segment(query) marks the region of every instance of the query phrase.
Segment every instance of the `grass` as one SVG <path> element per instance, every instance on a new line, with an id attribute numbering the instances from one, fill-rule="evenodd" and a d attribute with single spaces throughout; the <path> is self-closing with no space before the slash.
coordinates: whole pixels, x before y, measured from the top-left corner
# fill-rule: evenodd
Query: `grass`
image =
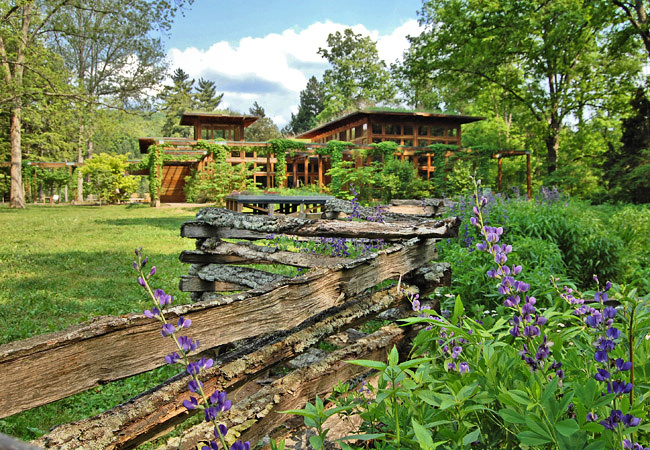
<path id="1" fill-rule="evenodd" d="M 132 264 L 135 248 L 141 246 L 158 269 L 154 284 L 175 296 L 175 303 L 189 303 L 189 295 L 178 292 L 178 280 L 189 268 L 178 260 L 180 251 L 194 248 L 194 240 L 180 238 L 180 225 L 195 217 L 196 209 L 172 208 L 153 209 L 147 206 L 29 206 L 24 211 L 0 207 L 0 226 L 4 232 L 0 245 L 0 345 L 47 332 L 58 331 L 100 315 L 120 315 L 144 310 L 150 303 L 137 283 Z M 178 371 L 176 367 L 166 367 L 108 384 L 38 408 L 0 420 L 0 431 L 24 439 L 33 439 L 45 433 L 54 425 L 88 417 L 110 408 L 163 381 Z"/>
<path id="2" fill-rule="evenodd" d="M 132 264 L 135 247 L 142 246 L 158 269 L 156 284 L 166 289 L 180 302 L 189 302 L 189 295 L 178 292 L 178 281 L 181 275 L 187 273 L 187 267 L 179 262 L 178 256 L 183 249 L 193 249 L 194 240 L 180 238 L 180 227 L 182 223 L 193 218 L 196 212 L 188 209 L 166 208 L 156 209 L 145 206 L 117 206 L 100 207 L 50 206 L 31 206 L 24 210 L 11 210 L 5 207 L 0 207 L 0 225 L 3 231 L 3 238 L 0 242 L 0 324 L 0 345 L 46 332 L 58 331 L 100 315 L 118 315 L 141 311 L 148 303 L 136 281 Z"/>

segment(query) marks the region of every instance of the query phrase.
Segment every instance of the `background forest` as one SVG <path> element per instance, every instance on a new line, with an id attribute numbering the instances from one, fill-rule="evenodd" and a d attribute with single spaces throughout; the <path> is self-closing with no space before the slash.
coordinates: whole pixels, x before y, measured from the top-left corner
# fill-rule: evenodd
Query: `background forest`
<path id="1" fill-rule="evenodd" d="M 186 136 L 190 129 L 177 125 L 183 112 L 193 110 L 243 113 L 262 117 L 246 133 L 246 140 L 261 141 L 300 133 L 345 113 L 365 107 L 393 107 L 482 116 L 487 120 L 463 126 L 463 145 L 469 147 L 528 150 L 533 154 L 533 184 L 557 187 L 565 193 L 598 203 L 609 201 L 644 203 L 650 201 L 650 104 L 647 97 L 646 69 L 650 52 L 650 35 L 645 2 L 587 0 L 525 1 L 432 0 L 423 2 L 419 15 L 423 33 L 413 38 L 401 61 L 381 61 L 375 40 L 350 30 L 332 32 L 317 53 L 330 63 L 321 80 L 312 75 L 300 96 L 299 108 L 281 131 L 256 101 L 247 112 L 219 109 L 223 95 L 214 81 L 190 78 L 183 68 L 168 69 L 162 44 L 176 15 L 191 6 L 191 0 L 127 0 L 116 5 L 106 0 L 22 1 L 0 0 L 0 161 L 80 161 L 108 151 L 138 160 L 137 136 Z M 522 161 L 504 160 L 504 185 L 522 188 L 526 180 Z M 11 189 L 9 166 L 0 168 L 0 195 L 8 200 Z M 77 184 L 72 178 L 45 175 L 50 185 Z M 25 205 L 17 183 L 11 206 Z M 471 162 L 458 162 L 457 173 L 471 173 Z"/>

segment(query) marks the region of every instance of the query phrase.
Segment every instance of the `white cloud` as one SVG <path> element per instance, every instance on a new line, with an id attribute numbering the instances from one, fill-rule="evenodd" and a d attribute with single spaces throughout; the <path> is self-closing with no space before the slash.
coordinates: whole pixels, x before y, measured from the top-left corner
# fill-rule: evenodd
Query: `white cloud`
<path id="1" fill-rule="evenodd" d="M 195 79 L 202 77 L 216 82 L 218 91 L 224 92 L 224 105 L 246 114 L 255 100 L 264 108 L 266 112 L 281 128 L 290 120 L 291 112 L 296 112 L 299 101 L 299 92 L 305 88 L 308 79 L 314 74 L 319 80 L 329 64 L 317 53 L 319 47 L 325 46 L 328 34 L 337 31 L 342 31 L 350 26 L 327 21 L 314 23 L 304 30 L 287 29 L 280 33 L 271 33 L 261 38 L 243 37 L 235 47 L 224 41 L 216 42 L 205 51 L 190 47 L 183 50 L 172 48 L 168 55 L 172 69 L 181 68 Z M 381 35 L 376 31 L 368 30 L 362 25 L 351 26 L 355 32 L 370 36 L 375 40 L 381 57 L 389 64 L 399 58 L 408 46 L 407 35 L 416 35 L 420 32 L 416 20 L 411 20 L 397 27 L 391 34 Z"/>

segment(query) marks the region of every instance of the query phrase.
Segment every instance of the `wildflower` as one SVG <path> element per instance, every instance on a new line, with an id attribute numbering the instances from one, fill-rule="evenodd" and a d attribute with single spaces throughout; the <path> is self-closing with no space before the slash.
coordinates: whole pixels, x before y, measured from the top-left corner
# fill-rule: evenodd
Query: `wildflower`
<path id="1" fill-rule="evenodd" d="M 164 359 L 167 364 L 173 364 L 177 363 L 181 359 L 180 355 L 176 352 L 174 352 L 164 357 Z"/>
<path id="2" fill-rule="evenodd" d="M 175 327 L 171 324 L 167 323 L 162 325 L 161 334 L 163 337 L 167 337 L 171 335 L 175 332 Z"/>
<path id="3" fill-rule="evenodd" d="M 461 362 L 458 367 L 459 372 L 461 375 L 465 373 L 469 373 L 470 371 L 469 364 L 466 362 Z"/>

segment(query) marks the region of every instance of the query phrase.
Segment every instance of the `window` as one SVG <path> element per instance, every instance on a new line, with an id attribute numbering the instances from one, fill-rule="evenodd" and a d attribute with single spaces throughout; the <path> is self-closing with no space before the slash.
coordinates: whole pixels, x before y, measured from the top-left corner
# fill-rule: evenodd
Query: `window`
<path id="1" fill-rule="evenodd" d="M 438 137 L 444 137 L 445 135 L 445 128 L 443 127 L 431 127 L 431 136 Z"/>
<path id="2" fill-rule="evenodd" d="M 457 128 L 449 128 L 449 132 L 448 136 L 451 137 L 456 137 L 457 135 Z"/>
<path id="3" fill-rule="evenodd" d="M 413 146 L 413 140 L 411 139 L 406 139 L 404 140 L 402 145 L 407 146 Z"/>
<path id="4" fill-rule="evenodd" d="M 378 123 L 373 123 L 372 126 L 372 133 L 375 134 L 383 134 L 382 129 L 382 124 Z"/>
<path id="5" fill-rule="evenodd" d="M 413 135 L 413 127 L 410 125 L 404 125 L 403 128 L 403 134 L 406 135 Z"/>
<path id="6" fill-rule="evenodd" d="M 419 126 L 418 129 L 418 135 L 421 136 L 427 136 L 428 134 L 429 127 L 425 126 Z"/>
<path id="7" fill-rule="evenodd" d="M 401 133 L 401 126 L 396 124 L 386 124 L 384 128 L 385 128 L 385 134 L 388 135 L 400 135 Z"/>

